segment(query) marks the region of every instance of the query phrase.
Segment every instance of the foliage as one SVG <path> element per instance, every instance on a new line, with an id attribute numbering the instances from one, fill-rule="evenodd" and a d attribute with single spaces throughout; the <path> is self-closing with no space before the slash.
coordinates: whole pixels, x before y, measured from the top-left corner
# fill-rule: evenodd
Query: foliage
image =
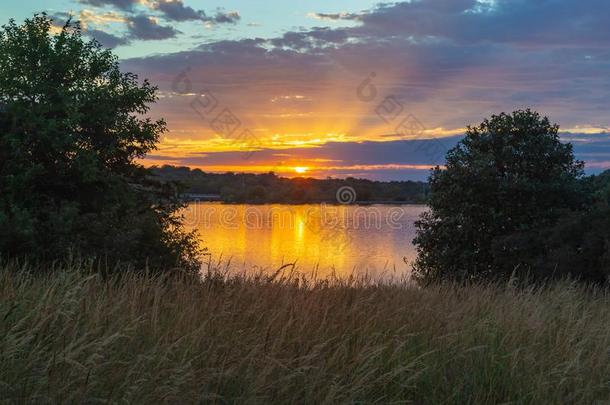
<path id="1" fill-rule="evenodd" d="M 497 258 L 496 267 L 504 266 L 507 273 L 516 262 L 522 269 L 534 269 L 537 273 L 554 277 L 568 275 L 573 278 L 602 283 L 610 281 L 610 171 L 583 179 L 583 192 L 592 201 L 581 210 L 566 213 L 553 225 L 545 227 L 516 232 L 500 240 L 493 248 Z M 499 249 L 500 245 L 509 247 Z"/>
<path id="2" fill-rule="evenodd" d="M 153 181 L 145 170 L 134 162 L 155 147 L 166 122 L 143 117 L 156 100 L 155 87 L 145 80 L 141 85 L 136 75 L 120 72 L 117 57 L 94 41 L 84 42 L 78 24 L 68 23 L 56 34 L 52 34 L 52 20 L 43 14 L 27 20 L 20 27 L 12 20 L 0 30 L 0 213 L 0 252 L 7 257 L 25 256 L 47 261 L 65 256 L 68 250 L 76 250 L 100 260 L 111 260 L 168 269 L 176 266 L 192 270 L 197 267 L 194 237 L 181 229 L 176 212 L 180 207 L 171 188 Z"/>
<path id="3" fill-rule="evenodd" d="M 581 180 L 583 176 L 583 163 L 574 159 L 572 146 L 559 140 L 557 125 L 551 125 L 549 119 L 529 110 L 520 110 L 510 114 L 494 115 L 476 127 L 468 127 L 465 138 L 446 155 L 446 168 L 434 168 L 430 177 L 430 208 L 416 224 L 418 234 L 414 241 L 419 252 L 414 267 L 418 280 L 423 283 L 445 280 L 469 281 L 508 278 L 516 271 L 528 273 L 535 278 L 558 276 L 557 272 L 527 264 L 534 248 L 528 243 L 514 243 L 514 235 L 529 235 L 555 225 L 560 218 L 586 206 L 590 199 Z"/>
<path id="4" fill-rule="evenodd" d="M 152 169 L 154 174 L 161 180 L 167 182 L 177 182 L 181 184 L 185 193 L 202 194 L 217 194 L 223 202 L 238 203 L 299 203 L 336 202 L 336 193 L 338 189 L 344 186 L 352 187 L 356 193 L 356 197 L 359 202 L 392 201 L 414 203 L 424 203 L 427 190 L 427 183 L 412 181 L 397 181 L 383 182 L 351 178 L 343 179 L 285 178 L 279 177 L 273 173 L 258 174 L 238 173 L 207 173 L 200 170 L 166 165 Z"/>

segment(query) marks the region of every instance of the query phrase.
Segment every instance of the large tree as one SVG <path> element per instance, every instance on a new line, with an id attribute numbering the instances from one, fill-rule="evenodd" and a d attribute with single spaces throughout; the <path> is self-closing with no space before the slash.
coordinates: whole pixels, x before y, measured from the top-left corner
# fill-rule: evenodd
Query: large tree
<path id="1" fill-rule="evenodd" d="M 197 249 L 193 236 L 182 230 L 177 213 L 180 207 L 169 189 L 151 180 L 147 172 L 136 160 L 152 150 L 166 128 L 164 121 L 145 117 L 151 103 L 156 102 L 156 88 L 147 81 L 139 82 L 135 74 L 120 72 L 118 58 L 94 41 L 83 41 L 79 25 L 69 22 L 55 34 L 52 20 L 43 14 L 27 20 L 22 26 L 11 21 L 0 30 L 0 251 L 3 257 L 30 257 L 40 260 L 53 260 L 64 257 L 70 251 L 113 263 L 121 262 L 161 269 L 181 268 L 191 270 L 197 269 Z"/>
<path id="2" fill-rule="evenodd" d="M 445 280 L 472 281 L 507 277 L 520 266 L 519 254 L 511 244 L 510 235 L 553 225 L 565 211 L 579 209 L 584 203 L 579 180 L 583 175 L 583 163 L 574 159 L 572 145 L 560 142 L 557 125 L 552 125 L 547 118 L 529 110 L 520 110 L 510 114 L 495 115 L 475 127 L 468 127 L 465 138 L 446 154 L 446 168 L 437 167 L 431 172 L 429 209 L 416 224 L 417 235 L 414 241 L 418 250 L 418 257 L 414 265 L 415 277 L 423 283 Z M 527 271 L 536 271 L 531 268 L 520 268 Z"/>

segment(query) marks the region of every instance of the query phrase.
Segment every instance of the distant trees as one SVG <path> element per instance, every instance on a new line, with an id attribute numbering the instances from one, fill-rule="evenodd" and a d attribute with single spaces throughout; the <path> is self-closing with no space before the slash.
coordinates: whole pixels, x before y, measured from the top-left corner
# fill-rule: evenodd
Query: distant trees
<path id="1" fill-rule="evenodd" d="M 134 74 L 120 72 L 117 57 L 97 43 L 83 41 L 78 24 L 68 22 L 58 34 L 51 35 L 52 21 L 45 15 L 38 15 L 19 26 L 12 21 L 0 30 L 0 251 L 3 258 L 26 256 L 44 261 L 63 258 L 70 249 L 109 263 L 122 262 L 159 269 L 198 269 L 197 248 L 192 235 L 183 231 L 177 217 L 178 203 L 171 188 L 151 180 L 146 170 L 134 162 L 155 147 L 161 133 L 165 132 L 165 122 L 145 118 L 150 103 L 156 102 L 155 89 L 147 80 L 140 84 Z"/>
<path id="2" fill-rule="evenodd" d="M 598 210 L 591 209 L 594 200 L 603 201 L 603 212 L 608 213 L 608 195 L 595 197 L 595 187 L 590 180 L 583 179 L 583 163 L 574 158 L 571 144 L 559 142 L 558 125 L 551 125 L 548 119 L 530 110 L 520 110 L 510 114 L 494 115 L 476 127 L 469 127 L 464 139 L 446 155 L 446 168 L 435 168 L 430 177 L 430 210 L 422 215 L 417 224 L 417 236 L 414 241 L 419 254 L 413 268 L 417 279 L 423 284 L 444 280 L 470 281 L 508 278 L 513 272 L 541 279 L 567 274 L 591 280 L 603 280 L 608 274 L 610 234 L 609 220 Z"/>
<path id="3" fill-rule="evenodd" d="M 241 173 L 207 173 L 197 169 L 192 170 L 186 167 L 164 166 L 151 169 L 160 181 L 181 183 L 184 192 L 199 194 L 219 194 L 221 199 L 226 202 L 239 203 L 302 203 L 335 202 L 337 190 L 344 186 L 348 186 L 354 189 L 358 201 L 370 202 L 381 201 L 395 201 L 415 203 L 424 203 L 428 186 L 425 182 L 409 181 L 395 181 L 385 182 L 351 178 L 342 179 L 286 178 L 280 177 L 272 173 L 257 174 Z"/>

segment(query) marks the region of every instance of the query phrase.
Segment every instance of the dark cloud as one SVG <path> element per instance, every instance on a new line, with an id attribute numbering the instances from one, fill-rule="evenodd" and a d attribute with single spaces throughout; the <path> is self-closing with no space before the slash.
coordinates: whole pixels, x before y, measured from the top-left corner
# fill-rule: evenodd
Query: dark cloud
<path id="1" fill-rule="evenodd" d="M 84 25 L 81 28 L 84 35 L 97 41 L 105 47 L 112 48 L 119 46 L 129 44 L 129 38 L 119 36 L 100 30 L 91 28 Z M 53 19 L 55 25 L 59 27 L 63 26 L 70 18 L 73 21 L 78 21 L 78 17 L 66 12 L 58 12 L 49 16 Z"/>
<path id="2" fill-rule="evenodd" d="M 131 38 L 142 40 L 162 40 L 176 37 L 179 31 L 172 27 L 159 25 L 153 18 L 145 15 L 137 15 L 128 18 L 128 27 Z"/>
<path id="3" fill-rule="evenodd" d="M 139 2 L 136 0 L 79 0 L 80 3 L 89 5 L 97 7 L 112 6 L 124 10 L 129 10 L 133 9 L 134 5 Z"/>
<path id="4" fill-rule="evenodd" d="M 226 12 L 220 10 L 213 16 L 208 18 L 208 21 L 221 24 L 236 24 L 241 18 L 240 14 L 236 11 Z"/>
<path id="5" fill-rule="evenodd" d="M 205 19 L 206 17 L 204 12 L 200 10 L 198 11 L 189 6 L 185 6 L 181 0 L 175 0 L 173 1 L 160 1 L 156 4 L 155 8 L 162 12 L 165 18 L 169 20 L 177 21 L 200 20 Z"/>
<path id="6" fill-rule="evenodd" d="M 526 0 L 496 0 L 492 2 L 482 2 L 474 0 L 425 0 L 380 5 L 371 12 L 362 15 L 362 26 L 354 30 L 355 35 L 432 37 L 459 42 L 473 42 L 486 41 L 516 44 L 523 46 L 576 45 L 607 45 L 610 36 L 605 17 L 610 11 L 610 3 L 604 0 L 587 0 L 583 1 L 561 0 L 530 1 Z"/>
<path id="7" fill-rule="evenodd" d="M 394 123 L 384 123 L 375 112 L 385 96 L 394 96 L 401 101 L 405 113 L 412 113 L 433 133 L 453 133 L 469 124 L 476 124 L 493 113 L 530 107 L 550 117 L 565 129 L 586 126 L 609 126 L 607 108 L 610 96 L 610 27 L 604 20 L 610 12 L 610 2 L 598 0 L 546 0 L 542 1 L 504 0 L 481 2 L 474 0 L 421 0 L 380 5 L 358 15 L 327 15 L 319 18 L 352 19 L 356 25 L 331 29 L 326 27 L 287 32 L 277 38 L 214 42 L 203 45 L 191 51 L 124 61 L 125 67 L 149 77 L 167 91 L 172 90 L 172 80 L 188 67 L 193 91 L 208 89 L 240 116 L 244 124 L 285 137 L 301 128 L 317 128 L 329 133 L 342 132 L 349 138 L 378 139 L 394 130 Z M 207 126 L 189 106 L 190 99 L 183 97 L 161 102 L 170 126 L 196 128 L 189 136 L 197 138 Z M 583 140 L 575 140 L 575 150 L 596 168 L 610 161 L 610 140 Z M 366 103 L 358 99 L 356 89 L 371 72 L 375 72 L 376 100 Z M 384 142 L 385 147 L 370 145 L 368 150 L 381 161 L 395 161 L 393 149 L 386 149 L 391 143 Z M 274 98 L 300 94 L 309 102 L 284 105 L 269 102 Z M 352 150 L 355 157 L 361 152 Z"/>
<path id="8" fill-rule="evenodd" d="M 422 151 L 430 149 L 429 145 L 437 145 L 438 139 L 408 141 L 372 142 L 332 142 L 313 148 L 290 148 L 279 151 L 275 149 L 265 148 L 252 153 L 248 151 L 220 152 L 207 152 L 191 155 L 192 158 L 213 166 L 220 165 L 236 165 L 245 163 L 255 165 L 267 163 L 280 163 L 292 157 L 297 157 L 304 160 L 315 159 L 322 161 L 327 161 L 334 166 L 375 165 L 393 164 L 398 165 L 423 165 L 421 166 L 443 164 L 445 154 L 449 148 L 456 144 L 460 137 L 445 138 L 442 146 L 432 154 L 428 155 Z"/>
<path id="9" fill-rule="evenodd" d="M 585 167 L 587 172 L 592 173 L 596 173 L 605 169 L 610 169 L 610 132 L 604 132 L 595 134 L 565 133 L 561 134 L 562 139 L 573 144 L 576 157 L 581 160 L 585 161 Z"/>
<path id="10" fill-rule="evenodd" d="M 215 13 L 211 15 L 207 15 L 203 10 L 197 10 L 184 4 L 183 0 L 159 0 L 152 2 L 149 6 L 153 9 L 159 11 L 164 19 L 168 21 L 182 22 L 187 21 L 201 21 L 216 24 L 236 24 L 241 18 L 239 12 L 235 11 L 227 12 L 221 9 L 217 9 Z M 98 7 L 110 6 L 130 12 L 134 11 L 135 6 L 139 4 L 139 0 L 79 0 L 80 3 Z"/>
<path id="11" fill-rule="evenodd" d="M 102 45 L 109 48 L 113 48 L 121 45 L 125 45 L 129 43 L 129 39 L 124 37 L 120 37 L 100 30 L 90 29 L 84 32 L 84 34 L 98 41 Z"/>
<path id="12" fill-rule="evenodd" d="M 190 80 L 198 86 L 216 87 L 225 99 L 237 101 L 249 113 L 268 113 L 277 106 L 268 105 L 267 101 L 279 95 L 301 94 L 312 101 L 305 111 L 286 111 L 286 113 L 306 113 L 313 117 L 317 115 L 342 114 L 353 109 L 360 109 L 359 115 L 351 118 L 359 132 L 366 132 L 380 121 L 375 114 L 376 104 L 388 95 L 394 95 L 429 128 L 462 128 L 469 124 L 478 122 L 492 113 L 530 107 L 539 110 L 566 127 L 603 121 L 610 92 L 610 79 L 607 74 L 610 63 L 608 56 L 598 52 L 597 61 L 588 60 L 585 56 L 565 58 L 551 50 L 533 52 L 504 45 L 486 44 L 460 45 L 443 41 L 419 42 L 398 38 L 388 42 L 382 39 L 357 42 L 350 41 L 322 48 L 313 48 L 306 32 L 273 40 L 258 39 L 210 43 L 191 51 L 125 61 L 126 68 L 146 75 L 166 89 L 171 88 L 171 78 L 187 66 L 191 67 Z M 376 72 L 376 85 L 380 86 L 378 99 L 365 105 L 356 98 L 355 89 L 371 72 Z M 303 127 L 318 126 L 313 118 L 308 122 L 303 118 Z M 188 115 L 176 121 L 188 120 Z"/>
<path id="13" fill-rule="evenodd" d="M 366 142 L 332 142 L 313 148 L 291 148 L 279 150 L 267 148 L 262 148 L 253 153 L 249 151 L 236 151 L 193 153 L 180 157 L 158 154 L 152 154 L 147 157 L 152 161 L 166 161 L 172 164 L 202 167 L 211 167 L 220 172 L 224 166 L 227 171 L 237 167 L 245 168 L 250 167 L 276 167 L 276 171 L 290 171 L 295 162 L 306 165 L 324 174 L 340 177 L 349 176 L 365 177 L 370 179 L 393 180 L 415 179 L 424 180 L 428 177 L 431 167 L 444 164 L 444 157 L 448 150 L 454 146 L 461 140 L 463 136 L 453 136 L 447 138 L 410 141 Z M 571 142 L 574 146 L 576 157 L 585 161 L 586 174 L 596 174 L 610 168 L 610 133 L 590 134 L 562 133 L 561 138 L 563 142 Z"/>
<path id="14" fill-rule="evenodd" d="M 292 148 L 279 150 L 264 148 L 253 153 L 248 151 L 236 151 L 195 153 L 182 157 L 175 157 L 164 155 L 150 155 L 148 159 L 170 161 L 174 164 L 218 168 L 226 166 L 229 171 L 234 167 L 242 167 L 250 165 L 254 167 L 266 166 L 290 169 L 295 161 L 319 168 L 325 175 L 342 176 L 359 174 L 363 177 L 388 180 L 409 178 L 423 180 L 427 178 L 431 166 L 443 165 L 446 152 L 460 140 L 463 136 L 454 136 L 449 138 L 409 141 L 328 143 L 315 148 Z M 573 143 L 576 157 L 586 162 L 586 173 L 595 174 L 610 167 L 610 134 L 606 133 L 593 135 L 585 134 L 563 134 L 562 141 Z"/>
<path id="15" fill-rule="evenodd" d="M 323 20 L 362 20 L 363 16 L 362 14 L 352 13 L 313 13 L 313 17 Z"/>
<path id="16" fill-rule="evenodd" d="M 300 32 L 287 32 L 282 37 L 273 39 L 270 41 L 274 46 L 291 48 L 296 49 L 309 49 L 318 47 L 322 47 L 344 43 L 348 38 L 347 31 L 340 29 L 331 29 L 327 27 L 316 27 L 308 31 Z"/>
<path id="17" fill-rule="evenodd" d="M 240 14 L 236 11 L 226 12 L 220 9 L 213 15 L 208 15 L 202 10 L 196 10 L 191 7 L 184 4 L 182 0 L 160 0 L 154 4 L 154 8 L 162 13 L 164 18 L 168 20 L 180 22 L 185 21 L 200 21 L 218 24 L 235 24 L 241 19 Z"/>
<path id="18" fill-rule="evenodd" d="M 268 148 L 262 148 L 253 153 L 248 151 L 237 151 L 193 153 L 180 158 L 153 154 L 147 157 L 153 161 L 161 160 L 170 161 L 174 164 L 192 166 L 221 168 L 225 166 L 229 171 L 234 167 L 261 166 L 276 167 L 278 172 L 285 168 L 289 169 L 297 162 L 319 168 L 326 175 L 343 176 L 361 173 L 362 177 L 388 179 L 391 173 L 404 180 L 406 174 L 411 178 L 423 179 L 427 177 L 432 166 L 443 164 L 445 152 L 461 138 L 453 137 L 441 143 L 435 139 L 411 141 L 376 142 L 332 142 L 313 148 L 292 148 L 279 150 Z"/>
<path id="19" fill-rule="evenodd" d="M 196 10 L 189 6 L 184 5 L 183 0 L 161 0 L 154 4 L 154 8 L 163 13 L 163 17 L 167 20 L 175 21 L 179 22 L 184 21 L 200 21 L 217 24 L 236 24 L 241 18 L 240 14 L 236 11 L 226 12 L 220 9 L 218 9 L 214 15 L 208 15 L 202 10 Z"/>

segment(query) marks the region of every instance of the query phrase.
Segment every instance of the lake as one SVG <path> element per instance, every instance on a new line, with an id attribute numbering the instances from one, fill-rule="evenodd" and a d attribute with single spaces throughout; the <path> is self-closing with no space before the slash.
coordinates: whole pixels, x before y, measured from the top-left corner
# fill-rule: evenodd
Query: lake
<path id="1" fill-rule="evenodd" d="M 320 204 L 290 205 L 279 204 L 261 205 L 209 203 L 190 203 L 184 211 L 185 223 L 188 229 L 195 229 L 199 231 L 202 246 L 207 248 L 210 254 L 204 261 L 220 262 L 232 271 L 256 272 L 261 271 L 271 272 L 288 263 L 296 262 L 298 271 L 310 274 L 313 270 L 321 277 L 334 273 L 341 277 L 367 274 L 376 278 L 400 277 L 409 274 L 410 267 L 406 262 L 414 260 L 416 253 L 411 241 L 415 235 L 414 222 L 425 209 L 423 205 L 342 205 Z"/>

